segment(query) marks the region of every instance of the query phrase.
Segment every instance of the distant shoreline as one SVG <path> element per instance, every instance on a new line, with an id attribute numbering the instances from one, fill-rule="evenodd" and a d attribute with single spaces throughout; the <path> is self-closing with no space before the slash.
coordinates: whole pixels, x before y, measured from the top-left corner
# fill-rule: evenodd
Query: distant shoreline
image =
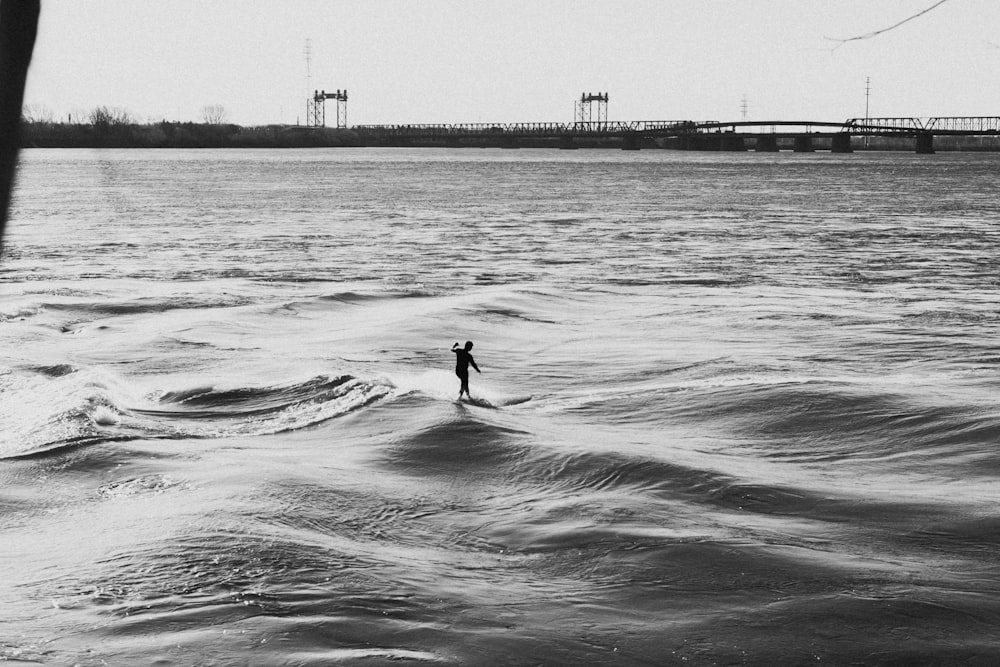
<path id="1" fill-rule="evenodd" d="M 368 138 L 352 129 L 279 125 L 249 126 L 185 122 L 80 124 L 35 121 L 22 124 L 21 148 L 309 148 L 332 147 L 480 147 L 480 141 L 457 142 L 441 139 L 418 142 L 395 142 L 390 138 Z M 1000 136 L 991 135 L 978 137 L 934 137 L 934 150 L 941 152 L 1000 152 Z M 913 151 L 913 138 L 870 137 L 865 148 L 865 137 L 855 136 L 852 140 L 852 149 L 859 152 L 896 151 Z M 513 143 L 502 143 L 495 137 L 489 145 L 507 148 L 556 148 L 565 147 L 550 139 L 528 138 Z M 621 141 L 583 140 L 574 144 L 578 148 L 621 148 Z M 651 150 L 672 149 L 658 140 L 644 141 L 641 148 Z M 746 149 L 753 151 L 753 141 L 749 140 Z M 782 145 L 783 150 L 790 150 L 791 146 Z"/>
<path id="2" fill-rule="evenodd" d="M 276 125 L 247 127 L 231 124 L 216 124 L 165 122 L 148 124 L 80 124 L 41 122 L 25 122 L 21 128 L 21 148 L 297 148 L 361 146 L 357 133 L 347 129 Z"/>

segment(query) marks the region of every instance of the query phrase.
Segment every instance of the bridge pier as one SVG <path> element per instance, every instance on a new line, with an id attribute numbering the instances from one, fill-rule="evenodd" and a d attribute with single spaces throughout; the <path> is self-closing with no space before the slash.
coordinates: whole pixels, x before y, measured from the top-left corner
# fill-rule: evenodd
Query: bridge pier
<path id="1" fill-rule="evenodd" d="M 505 149 L 520 149 L 520 143 L 517 137 L 505 135 L 500 138 L 500 148 Z"/>
<path id="2" fill-rule="evenodd" d="M 846 133 L 839 134 L 836 134 L 831 137 L 831 152 L 836 153 L 852 153 L 853 149 L 851 143 L 851 135 Z"/>
<path id="3" fill-rule="evenodd" d="M 745 142 L 743 137 L 723 133 L 721 137 L 719 148 L 718 150 L 725 151 L 732 151 L 741 152 L 747 150 Z"/>
<path id="4" fill-rule="evenodd" d="M 811 136 L 803 135 L 794 137 L 793 152 L 813 152 L 814 150 Z"/>
<path id="5" fill-rule="evenodd" d="M 641 149 L 642 135 L 638 133 L 633 132 L 625 135 L 623 138 L 621 149 L 624 150 L 632 150 L 637 151 Z"/>
<path id="6" fill-rule="evenodd" d="M 759 135 L 756 140 L 755 149 L 756 152 L 779 152 L 777 137 L 773 135 Z"/>
<path id="7" fill-rule="evenodd" d="M 681 150 L 706 151 L 746 151 L 746 146 L 743 137 L 727 133 L 715 133 L 709 134 L 694 133 L 690 134 L 683 134 L 677 137 L 677 147 Z"/>
<path id="8" fill-rule="evenodd" d="M 699 136 L 691 134 L 682 134 L 676 138 L 675 148 L 679 150 L 703 150 L 699 142 Z"/>
<path id="9" fill-rule="evenodd" d="M 569 134 L 565 134 L 560 137 L 559 142 L 559 148 L 562 150 L 575 150 L 579 148 L 575 141 L 573 135 Z"/>
<path id="10" fill-rule="evenodd" d="M 935 152 L 933 145 L 933 135 L 929 133 L 921 133 L 916 136 L 916 154 L 934 154 Z"/>

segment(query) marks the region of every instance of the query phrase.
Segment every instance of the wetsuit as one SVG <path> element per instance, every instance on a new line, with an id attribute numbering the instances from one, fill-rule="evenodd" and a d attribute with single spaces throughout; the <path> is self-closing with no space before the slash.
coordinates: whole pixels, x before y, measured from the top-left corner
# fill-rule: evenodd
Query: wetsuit
<path id="1" fill-rule="evenodd" d="M 470 364 L 478 371 L 479 370 L 470 352 L 464 349 L 454 348 L 452 350 L 456 355 L 456 374 L 459 378 L 461 382 L 460 393 L 469 393 L 468 384 L 469 371 L 468 368 Z"/>

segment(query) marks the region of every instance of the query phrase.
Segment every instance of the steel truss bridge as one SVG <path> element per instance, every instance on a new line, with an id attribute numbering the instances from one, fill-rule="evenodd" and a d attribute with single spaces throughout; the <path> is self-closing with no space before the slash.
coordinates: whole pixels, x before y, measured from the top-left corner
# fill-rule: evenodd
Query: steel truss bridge
<path id="1" fill-rule="evenodd" d="M 455 124 L 391 125 L 363 125 L 354 127 L 355 131 L 385 135 L 410 136 L 426 136 L 485 135 L 510 134 L 533 136 L 549 136 L 567 134 L 621 134 L 637 132 L 676 131 L 683 127 L 694 129 L 696 124 L 686 121 L 582 121 L 569 123 L 489 123 Z"/>
<path id="2" fill-rule="evenodd" d="M 524 145 L 541 145 L 541 139 L 564 148 L 580 145 L 607 145 L 616 141 L 624 148 L 637 149 L 652 142 L 658 147 L 672 147 L 699 150 L 745 150 L 744 138 L 754 139 L 758 150 L 777 150 L 776 139 L 791 139 L 796 142 L 795 150 L 812 150 L 813 139 L 829 142 L 834 152 L 850 152 L 850 137 L 908 137 L 917 139 L 917 152 L 933 152 L 933 136 L 979 136 L 1000 134 L 1000 117 L 984 116 L 936 117 L 854 118 L 841 122 L 786 120 L 721 122 L 717 121 L 666 120 L 650 121 L 579 121 L 568 123 L 496 123 L 392 125 L 360 125 L 352 128 L 367 143 L 374 145 L 493 145 L 513 147 Z"/>
<path id="3" fill-rule="evenodd" d="M 859 133 L 886 134 L 930 133 L 934 135 L 971 136 L 996 134 L 1000 133 L 1000 117 L 980 116 L 968 116 L 966 117 L 940 117 L 918 118 L 913 117 L 850 119 L 846 124 Z"/>

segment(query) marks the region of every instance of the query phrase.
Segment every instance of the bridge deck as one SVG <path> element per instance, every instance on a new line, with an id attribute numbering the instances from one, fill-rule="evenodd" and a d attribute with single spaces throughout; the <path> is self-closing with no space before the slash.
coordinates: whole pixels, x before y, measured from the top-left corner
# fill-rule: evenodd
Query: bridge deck
<path id="1" fill-rule="evenodd" d="M 823 133 L 828 134 L 840 133 L 861 136 L 905 136 L 928 135 L 974 136 L 1000 133 L 1000 117 L 986 116 L 965 117 L 895 118 L 853 118 L 842 122 L 797 120 L 738 121 L 645 120 L 641 121 L 598 121 L 563 123 L 471 123 L 443 124 L 367 125 L 354 126 L 353 130 L 366 134 L 388 137 L 407 137 L 518 136 L 622 136 L 635 135 L 664 137 L 706 132 L 728 132 L 756 136 L 773 134 L 787 136 Z"/>

